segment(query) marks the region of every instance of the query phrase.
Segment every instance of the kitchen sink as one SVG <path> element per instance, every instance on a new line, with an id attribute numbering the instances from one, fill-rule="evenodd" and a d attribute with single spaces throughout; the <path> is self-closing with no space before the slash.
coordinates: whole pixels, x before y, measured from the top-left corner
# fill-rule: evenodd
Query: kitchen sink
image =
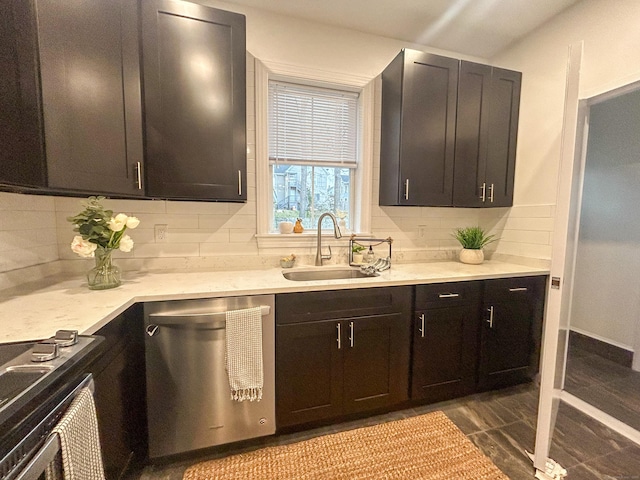
<path id="1" fill-rule="evenodd" d="M 349 268 L 345 268 L 341 269 L 327 269 L 305 270 L 299 270 L 282 272 L 285 279 L 293 281 L 303 281 L 326 280 L 340 279 L 363 278 L 377 276 L 377 274 L 369 275 L 357 269 Z"/>

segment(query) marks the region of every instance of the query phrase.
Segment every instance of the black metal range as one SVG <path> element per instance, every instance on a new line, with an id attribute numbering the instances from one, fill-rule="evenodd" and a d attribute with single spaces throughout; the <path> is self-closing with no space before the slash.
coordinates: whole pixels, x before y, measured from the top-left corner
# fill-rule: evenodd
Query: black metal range
<path id="1" fill-rule="evenodd" d="M 43 444 L 47 436 L 61 415 L 71 395 L 79 386 L 88 383 L 85 367 L 95 355 L 91 355 L 103 339 L 95 336 L 79 336 L 73 331 L 59 331 L 55 337 L 38 343 L 30 342 L 4 345 L 0 345 L 0 394 L 0 480 L 15 478 L 16 473 Z"/>

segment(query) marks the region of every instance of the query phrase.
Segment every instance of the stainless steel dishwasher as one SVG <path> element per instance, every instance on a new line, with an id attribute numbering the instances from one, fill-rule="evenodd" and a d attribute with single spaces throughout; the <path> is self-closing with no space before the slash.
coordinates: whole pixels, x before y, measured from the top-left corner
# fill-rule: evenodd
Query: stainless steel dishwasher
<path id="1" fill-rule="evenodd" d="M 145 304 L 145 332 L 148 428 L 149 432 L 149 458 L 156 458 L 241 440 L 273 434 L 275 430 L 275 304 L 273 295 L 151 302 Z M 264 379 L 262 401 L 232 401 L 225 361 L 225 337 L 226 311 L 262 307 L 262 340 Z"/>

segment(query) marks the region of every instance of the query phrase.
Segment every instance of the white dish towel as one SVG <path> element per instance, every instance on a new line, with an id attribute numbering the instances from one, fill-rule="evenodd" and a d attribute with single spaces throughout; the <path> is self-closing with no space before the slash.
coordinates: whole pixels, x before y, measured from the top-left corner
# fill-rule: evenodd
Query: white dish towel
<path id="1" fill-rule="evenodd" d="M 246 309 L 226 311 L 226 366 L 231 392 L 231 399 L 241 402 L 246 400 L 253 401 L 261 401 L 264 379 L 263 368 L 262 335 L 262 319 L 260 307 Z"/>
<path id="2" fill-rule="evenodd" d="M 88 388 L 83 388 L 74 399 L 68 409 L 53 430 L 51 434 L 57 434 L 60 440 L 62 463 L 62 472 L 57 471 L 57 468 L 53 465 L 47 470 L 46 475 L 47 480 L 61 479 L 66 480 L 105 480 L 101 453 L 98 428 L 95 405 L 92 393 Z"/>

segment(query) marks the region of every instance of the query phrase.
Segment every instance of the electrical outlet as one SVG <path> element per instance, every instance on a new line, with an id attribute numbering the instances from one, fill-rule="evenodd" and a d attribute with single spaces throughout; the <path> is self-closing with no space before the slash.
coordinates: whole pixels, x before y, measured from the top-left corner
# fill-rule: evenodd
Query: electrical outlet
<path id="1" fill-rule="evenodd" d="M 166 224 L 159 224 L 154 226 L 154 234 L 155 242 L 158 243 L 163 243 L 167 241 L 168 227 Z"/>
<path id="2" fill-rule="evenodd" d="M 426 236 L 426 234 L 427 226 L 423 225 L 418 225 L 418 238 L 420 238 L 424 239 Z"/>

